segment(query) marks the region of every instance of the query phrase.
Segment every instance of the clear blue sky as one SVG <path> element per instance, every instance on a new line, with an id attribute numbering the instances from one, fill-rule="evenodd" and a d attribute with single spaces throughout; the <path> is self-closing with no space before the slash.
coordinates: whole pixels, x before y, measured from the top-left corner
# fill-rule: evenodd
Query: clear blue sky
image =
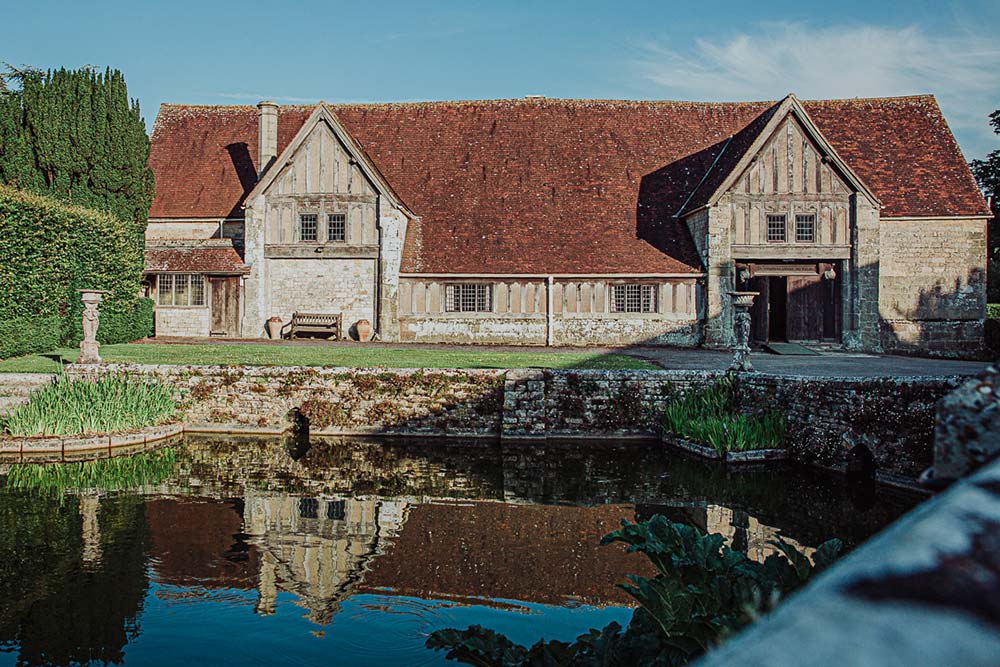
<path id="1" fill-rule="evenodd" d="M 285 102 L 393 101 L 500 98 L 539 94 L 551 97 L 725 100 L 778 98 L 791 91 L 804 98 L 935 93 L 968 159 L 1000 146 L 987 125 L 987 114 L 1000 106 L 1000 4 L 996 0 L 895 2 L 842 0 L 811 5 L 800 0 L 769 2 L 508 2 L 338 1 L 257 3 L 245 1 L 95 2 L 35 0 L 4 6 L 0 61 L 41 67 L 107 65 L 121 69 L 150 126 L 160 103 L 252 104 L 265 97 Z"/>

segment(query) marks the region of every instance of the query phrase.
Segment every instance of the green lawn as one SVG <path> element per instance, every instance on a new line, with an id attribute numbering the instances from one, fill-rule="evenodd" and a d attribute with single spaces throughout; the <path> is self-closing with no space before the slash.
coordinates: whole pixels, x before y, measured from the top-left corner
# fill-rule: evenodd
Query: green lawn
<path id="1" fill-rule="evenodd" d="M 559 369 L 657 369 L 655 365 L 643 360 L 620 354 L 605 354 L 582 352 L 511 352 L 474 350 L 466 351 L 398 348 L 380 346 L 356 347 L 284 346 L 253 344 L 231 345 L 142 344 L 103 345 L 99 353 L 106 362 L 154 364 L 207 365 L 312 366 L 415 368 L 522 368 L 535 367 Z M 47 354 L 18 357 L 0 362 L 0 372 L 56 372 L 60 366 L 60 358 L 67 363 L 76 359 L 79 350 L 63 348 Z"/>

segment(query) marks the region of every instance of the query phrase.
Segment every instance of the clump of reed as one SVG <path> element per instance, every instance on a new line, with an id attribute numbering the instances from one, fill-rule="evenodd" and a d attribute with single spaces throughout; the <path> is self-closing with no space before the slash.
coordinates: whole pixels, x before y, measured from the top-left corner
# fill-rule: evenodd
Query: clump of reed
<path id="1" fill-rule="evenodd" d="M 92 461 L 71 463 L 41 464 L 28 463 L 11 465 L 4 485 L 6 489 L 35 492 L 41 495 L 60 496 L 69 491 L 92 489 L 111 491 L 131 489 L 161 482 L 169 476 L 175 466 L 176 456 L 170 447 L 129 456 L 120 456 Z"/>
<path id="2" fill-rule="evenodd" d="M 164 422 L 172 416 L 176 406 L 171 391 L 160 382 L 119 375 L 105 375 L 95 380 L 85 379 L 73 379 L 62 374 L 50 384 L 30 395 L 28 403 L 13 409 L 6 417 L 0 418 L 0 433 L 5 432 L 13 436 L 54 435 L 68 435 L 88 433 L 106 433 L 139 428 Z"/>
<path id="3" fill-rule="evenodd" d="M 779 448 L 785 447 L 787 423 L 785 416 L 778 412 L 768 412 L 758 416 L 749 416 L 736 411 L 736 387 L 733 378 L 728 377 L 702 389 L 692 389 L 666 406 L 662 421 L 664 430 L 698 443 L 710 446 L 720 453 Z"/>

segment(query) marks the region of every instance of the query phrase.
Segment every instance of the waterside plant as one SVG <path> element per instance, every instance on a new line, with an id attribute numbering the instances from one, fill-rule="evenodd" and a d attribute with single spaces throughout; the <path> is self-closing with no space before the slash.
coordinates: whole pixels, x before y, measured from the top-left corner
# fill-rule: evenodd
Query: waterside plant
<path id="1" fill-rule="evenodd" d="M 140 428 L 165 422 L 173 415 L 176 406 L 171 391 L 160 382 L 119 375 L 105 375 L 95 380 L 70 378 L 61 374 L 52 383 L 31 394 L 28 403 L 13 409 L 6 417 L 0 419 L 0 432 L 15 436 L 52 435 L 67 435 L 87 433 L 106 433 Z"/>
<path id="2" fill-rule="evenodd" d="M 27 463 L 10 465 L 3 488 L 12 490 L 29 491 L 48 496 L 61 496 L 67 492 L 94 489 L 105 491 L 125 490 L 162 482 L 173 470 L 177 456 L 172 448 L 167 448 L 126 456 L 120 456 L 92 461 L 69 463 L 41 464 Z"/>
<path id="3" fill-rule="evenodd" d="M 720 453 L 781 448 L 785 446 L 787 423 L 785 416 L 775 410 L 756 417 L 737 412 L 737 390 L 734 378 L 729 376 L 701 389 L 693 389 L 667 404 L 664 410 L 662 424 L 664 431 L 713 448 Z"/>
<path id="4" fill-rule="evenodd" d="M 627 544 L 629 552 L 640 552 L 652 562 L 658 574 L 652 578 L 631 575 L 629 583 L 620 586 L 640 603 L 626 629 L 615 623 L 579 636 L 574 643 L 541 640 L 529 648 L 513 643 L 508 637 L 477 625 L 464 630 L 448 629 L 432 633 L 426 643 L 428 648 L 447 651 L 446 658 L 483 667 L 563 666 L 567 667 L 640 665 L 683 666 L 778 605 L 778 601 L 835 560 L 843 546 L 838 539 L 821 544 L 810 559 L 780 537 L 770 543 L 777 551 L 762 562 L 753 561 L 744 553 L 729 548 L 721 534 L 704 535 L 695 527 L 670 521 L 659 515 L 635 524 L 623 520 L 622 528 L 603 537 L 602 544 L 621 542 Z"/>

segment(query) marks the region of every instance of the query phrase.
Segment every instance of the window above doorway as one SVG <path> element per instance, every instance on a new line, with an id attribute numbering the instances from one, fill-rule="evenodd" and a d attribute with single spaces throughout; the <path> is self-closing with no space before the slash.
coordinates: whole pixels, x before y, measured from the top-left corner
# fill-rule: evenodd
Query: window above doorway
<path id="1" fill-rule="evenodd" d="M 800 214 L 795 217 L 796 222 L 795 233 L 795 238 L 796 242 L 815 242 L 816 232 L 816 219 L 814 214 Z"/>
<path id="2" fill-rule="evenodd" d="M 766 219 L 767 223 L 767 242 L 787 242 L 786 229 L 786 216 L 783 214 L 768 214 Z"/>

